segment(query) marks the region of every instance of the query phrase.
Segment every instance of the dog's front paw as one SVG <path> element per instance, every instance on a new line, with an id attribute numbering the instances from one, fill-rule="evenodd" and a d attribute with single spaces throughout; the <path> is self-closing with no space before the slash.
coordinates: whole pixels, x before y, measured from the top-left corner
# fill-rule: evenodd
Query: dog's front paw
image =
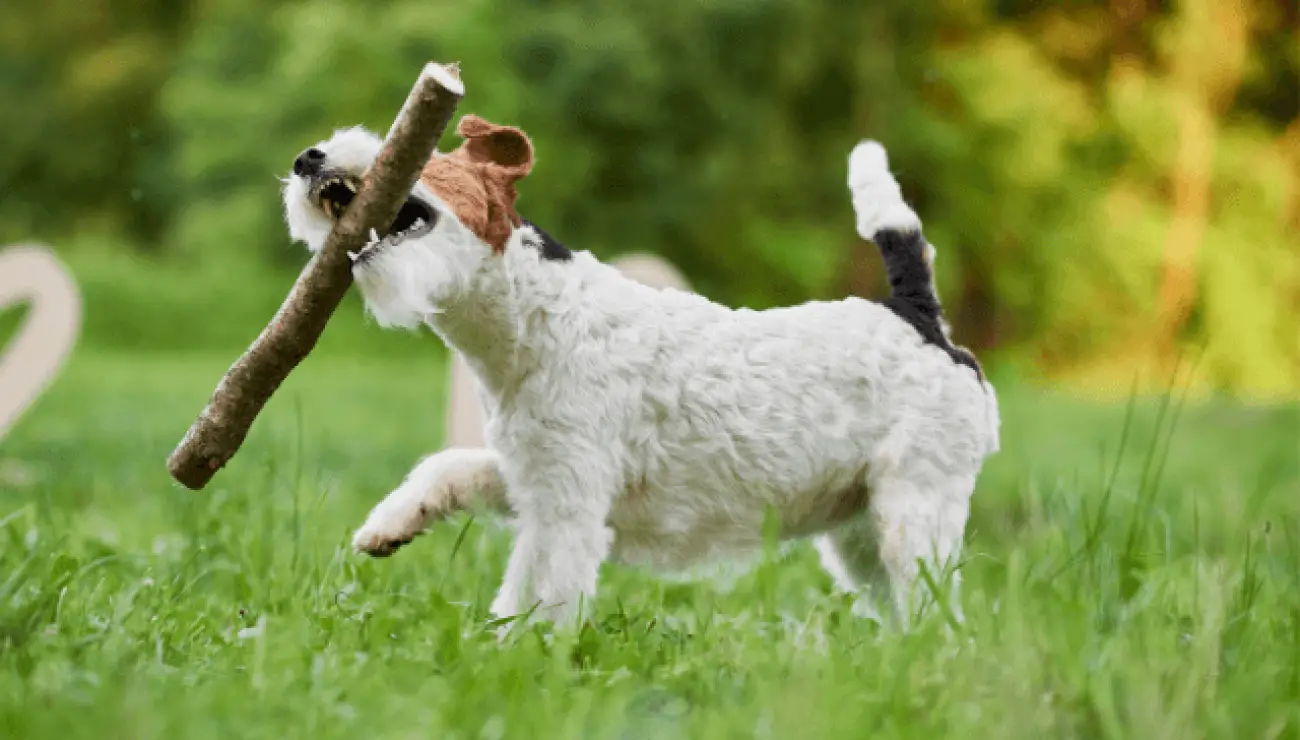
<path id="1" fill-rule="evenodd" d="M 353 537 L 352 546 L 355 552 L 367 554 L 376 557 L 387 557 L 425 531 L 429 521 L 428 512 L 423 502 L 411 497 L 400 496 L 399 490 L 375 507 Z"/>

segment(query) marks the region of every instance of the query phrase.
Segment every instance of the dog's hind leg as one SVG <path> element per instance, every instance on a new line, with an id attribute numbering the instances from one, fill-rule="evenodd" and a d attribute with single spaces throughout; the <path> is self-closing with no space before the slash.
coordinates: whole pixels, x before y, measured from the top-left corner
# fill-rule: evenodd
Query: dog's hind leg
<path id="1" fill-rule="evenodd" d="M 820 557 L 821 565 L 833 579 L 838 589 L 854 596 L 853 613 L 883 624 L 891 607 L 889 598 L 890 586 L 888 575 L 881 561 L 875 527 L 867 516 L 863 514 L 833 530 L 816 536 L 813 543 Z"/>
<path id="2" fill-rule="evenodd" d="M 409 473 L 403 483 L 372 509 L 366 521 L 355 534 L 352 542 L 354 550 L 380 557 L 388 556 L 420 534 L 431 524 L 462 510 L 479 507 L 502 512 L 509 510 L 497 452 L 483 448 L 450 448 L 426 457 Z"/>
<path id="3" fill-rule="evenodd" d="M 962 618 L 958 595 L 960 576 L 954 568 L 960 550 L 969 513 L 969 504 L 974 485 L 974 475 L 942 473 L 927 462 L 918 462 L 912 466 L 875 477 L 871 484 L 872 495 L 868 505 L 868 517 L 878 549 L 879 560 L 888 576 L 895 615 L 905 628 L 914 616 L 925 614 L 928 606 L 941 598 L 950 615 L 959 622 Z M 929 579 L 922 578 L 922 567 L 929 574 Z M 929 587 L 931 582 L 938 587 L 937 592 Z"/>

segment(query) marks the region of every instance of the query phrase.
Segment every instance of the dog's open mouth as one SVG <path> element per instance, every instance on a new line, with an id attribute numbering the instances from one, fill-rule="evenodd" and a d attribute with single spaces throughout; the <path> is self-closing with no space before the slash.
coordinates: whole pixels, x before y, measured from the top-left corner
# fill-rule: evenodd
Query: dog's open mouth
<path id="1" fill-rule="evenodd" d="M 316 187 L 316 198 L 321 209 L 334 220 L 340 219 L 347 207 L 353 200 L 361 184 L 354 179 L 340 175 L 323 178 Z"/>
<path id="2" fill-rule="evenodd" d="M 438 212 L 413 194 L 408 197 L 390 226 L 382 234 L 372 230 L 370 242 L 360 252 L 349 254 L 354 264 L 364 263 L 383 249 L 408 239 L 424 235 L 434 228 Z M 336 222 L 355 198 L 360 186 L 358 179 L 348 175 L 336 174 L 322 177 L 314 189 L 316 199 L 321 209 Z"/>

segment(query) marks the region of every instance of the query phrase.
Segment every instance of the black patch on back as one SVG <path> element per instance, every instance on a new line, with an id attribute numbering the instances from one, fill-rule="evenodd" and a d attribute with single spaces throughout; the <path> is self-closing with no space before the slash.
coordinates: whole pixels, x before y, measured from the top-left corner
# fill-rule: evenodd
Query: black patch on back
<path id="1" fill-rule="evenodd" d="M 540 251 L 543 259 L 553 261 L 569 261 L 572 257 L 572 253 L 566 246 L 556 240 L 539 226 L 529 220 L 524 220 L 523 224 L 535 230 L 541 240 Z"/>
<path id="2" fill-rule="evenodd" d="M 927 243 L 920 230 L 881 229 L 872 237 L 882 255 L 892 294 L 881 303 L 917 330 L 925 342 L 935 345 L 946 352 L 954 362 L 970 367 L 982 381 L 983 375 L 979 363 L 971 353 L 952 344 L 944 334 L 939 322 L 942 315 L 942 308 L 934 292 L 931 270 L 925 259 Z"/>

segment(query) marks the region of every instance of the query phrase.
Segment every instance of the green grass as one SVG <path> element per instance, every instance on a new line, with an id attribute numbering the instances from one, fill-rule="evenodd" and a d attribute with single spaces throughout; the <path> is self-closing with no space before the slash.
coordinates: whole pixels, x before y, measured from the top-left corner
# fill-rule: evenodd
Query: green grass
<path id="1" fill-rule="evenodd" d="M 437 447 L 441 426 L 441 353 L 395 359 L 314 356 L 289 379 L 231 465 L 203 493 L 183 490 L 168 479 L 163 461 L 234 356 L 224 350 L 202 355 L 81 351 L 52 390 L 0 446 L 0 738 L 648 737 L 1297 738 L 1300 731 L 1300 416 L 1294 408 L 1249 408 L 1226 403 L 1162 407 L 1160 399 L 1104 408 L 1041 392 L 1004 390 L 1004 450 L 988 465 L 973 504 L 963 597 L 967 623 L 955 636 L 933 621 L 906 635 L 887 634 L 853 618 L 806 547 L 768 561 L 725 593 L 709 584 L 665 584 L 632 569 L 605 567 L 596 626 L 572 641 L 533 628 L 498 646 L 485 613 L 502 571 L 508 540 L 496 525 L 463 517 L 443 524 L 388 561 L 359 559 L 345 549 L 349 532 L 420 455 Z"/>

